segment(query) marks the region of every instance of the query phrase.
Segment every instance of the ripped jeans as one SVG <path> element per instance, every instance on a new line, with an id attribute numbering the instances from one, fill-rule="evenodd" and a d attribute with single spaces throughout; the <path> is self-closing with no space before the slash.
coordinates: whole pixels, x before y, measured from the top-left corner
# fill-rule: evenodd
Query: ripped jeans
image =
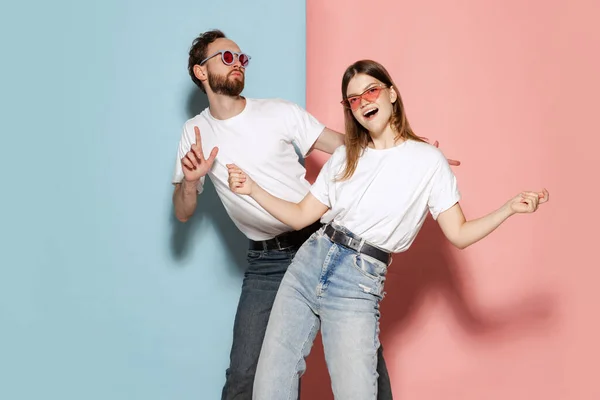
<path id="1" fill-rule="evenodd" d="M 254 385 L 253 400 L 297 399 L 299 379 L 306 369 L 305 359 L 309 353 L 317 332 L 321 329 L 325 357 L 335 400 L 375 400 L 377 396 L 377 353 L 379 346 L 379 304 L 383 297 L 383 289 L 387 264 L 332 242 L 323 232 L 323 227 L 311 236 L 297 252 L 282 281 L 273 306 L 259 360 Z"/>

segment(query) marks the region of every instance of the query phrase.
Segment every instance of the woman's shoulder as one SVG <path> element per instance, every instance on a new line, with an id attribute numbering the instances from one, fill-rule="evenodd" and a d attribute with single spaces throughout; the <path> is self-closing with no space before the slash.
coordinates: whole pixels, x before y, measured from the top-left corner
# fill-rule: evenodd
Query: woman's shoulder
<path id="1" fill-rule="evenodd" d="M 328 168 L 331 171 L 338 171 L 342 169 L 345 164 L 346 160 L 346 145 L 341 145 L 332 153 L 330 157 L 326 162 L 324 166 Z"/>
<path id="2" fill-rule="evenodd" d="M 345 161 L 346 157 L 346 147 L 345 145 L 341 145 L 331 154 L 330 158 L 330 162 L 335 163 L 341 162 Z"/>
<path id="3" fill-rule="evenodd" d="M 420 141 L 414 140 L 409 140 L 407 144 L 409 144 L 411 152 L 414 156 L 428 161 L 437 163 L 446 159 L 440 149 L 427 142 Z"/>

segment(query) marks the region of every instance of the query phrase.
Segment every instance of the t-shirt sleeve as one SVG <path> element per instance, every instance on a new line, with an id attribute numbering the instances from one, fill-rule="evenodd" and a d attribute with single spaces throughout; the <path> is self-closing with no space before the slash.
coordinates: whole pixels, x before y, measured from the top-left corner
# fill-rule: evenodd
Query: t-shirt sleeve
<path id="1" fill-rule="evenodd" d="M 303 156 L 306 156 L 311 148 L 325 128 L 325 126 L 303 108 L 293 103 L 288 103 L 287 111 L 288 115 L 287 118 L 292 135 L 291 139 L 299 148 Z"/>
<path id="2" fill-rule="evenodd" d="M 458 189 L 456 178 L 444 156 L 440 153 L 441 158 L 435 171 L 432 178 L 432 183 L 431 190 L 428 201 L 428 206 L 431 214 L 435 221 L 438 218 L 439 214 L 449 209 L 457 203 L 460 199 L 460 193 Z"/>
<path id="3" fill-rule="evenodd" d="M 185 126 L 184 126 L 181 138 L 179 144 L 177 153 L 177 157 L 175 161 L 175 166 L 172 181 L 173 184 L 179 183 L 183 180 L 184 176 L 183 169 L 181 164 L 181 160 L 187 153 L 191 148 L 191 141 L 189 133 Z M 198 194 L 202 193 L 205 179 L 203 176 L 199 181 L 197 186 L 197 190 Z M 195 136 L 193 136 L 193 137 L 195 141 Z"/>
<path id="4" fill-rule="evenodd" d="M 331 203 L 329 194 L 330 192 L 330 185 L 333 184 L 333 178 L 331 173 L 332 169 L 332 164 L 334 156 L 332 155 L 330 158 L 323 166 L 313 185 L 312 185 L 310 189 L 310 193 L 318 200 L 323 204 L 330 208 L 331 208 Z"/>

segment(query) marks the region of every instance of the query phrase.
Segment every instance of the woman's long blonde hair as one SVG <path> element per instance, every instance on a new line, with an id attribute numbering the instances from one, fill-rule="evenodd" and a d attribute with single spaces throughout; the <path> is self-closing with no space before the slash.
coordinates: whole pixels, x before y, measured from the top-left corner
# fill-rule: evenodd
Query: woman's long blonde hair
<path id="1" fill-rule="evenodd" d="M 371 60 L 360 60 L 349 66 L 344 73 L 342 83 L 342 96 L 345 101 L 347 98 L 347 88 L 351 79 L 358 74 L 366 74 L 378 80 L 389 88 L 393 87 L 397 95 L 397 98 L 393 106 L 390 124 L 392 128 L 396 133 L 395 140 L 402 138 L 409 140 L 414 140 L 423 142 L 425 141 L 413 133 L 406 116 L 402 100 L 398 89 L 386 69 L 380 64 Z M 346 180 L 352 177 L 357 167 L 358 160 L 368 145 L 372 140 L 367 130 L 355 118 L 350 108 L 344 108 L 345 122 L 345 135 L 346 157 L 346 164 L 339 180 Z"/>

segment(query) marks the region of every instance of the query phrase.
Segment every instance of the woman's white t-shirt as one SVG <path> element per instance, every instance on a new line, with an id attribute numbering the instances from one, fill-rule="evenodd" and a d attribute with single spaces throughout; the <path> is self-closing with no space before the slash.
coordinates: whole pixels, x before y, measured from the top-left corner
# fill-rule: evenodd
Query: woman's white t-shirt
<path id="1" fill-rule="evenodd" d="M 392 148 L 381 150 L 367 148 L 359 159 L 358 165 L 354 174 L 348 181 L 335 180 L 342 175 L 346 159 L 346 146 L 338 148 L 323 167 L 311 190 L 312 195 L 331 209 L 320 218 L 322 223 L 333 223 L 344 227 L 369 242 L 390 252 L 405 252 L 411 245 L 424 222 L 429 210 L 435 220 L 440 213 L 450 208 L 460 200 L 456 179 L 445 157 L 439 149 L 427 143 L 408 140 Z"/>

